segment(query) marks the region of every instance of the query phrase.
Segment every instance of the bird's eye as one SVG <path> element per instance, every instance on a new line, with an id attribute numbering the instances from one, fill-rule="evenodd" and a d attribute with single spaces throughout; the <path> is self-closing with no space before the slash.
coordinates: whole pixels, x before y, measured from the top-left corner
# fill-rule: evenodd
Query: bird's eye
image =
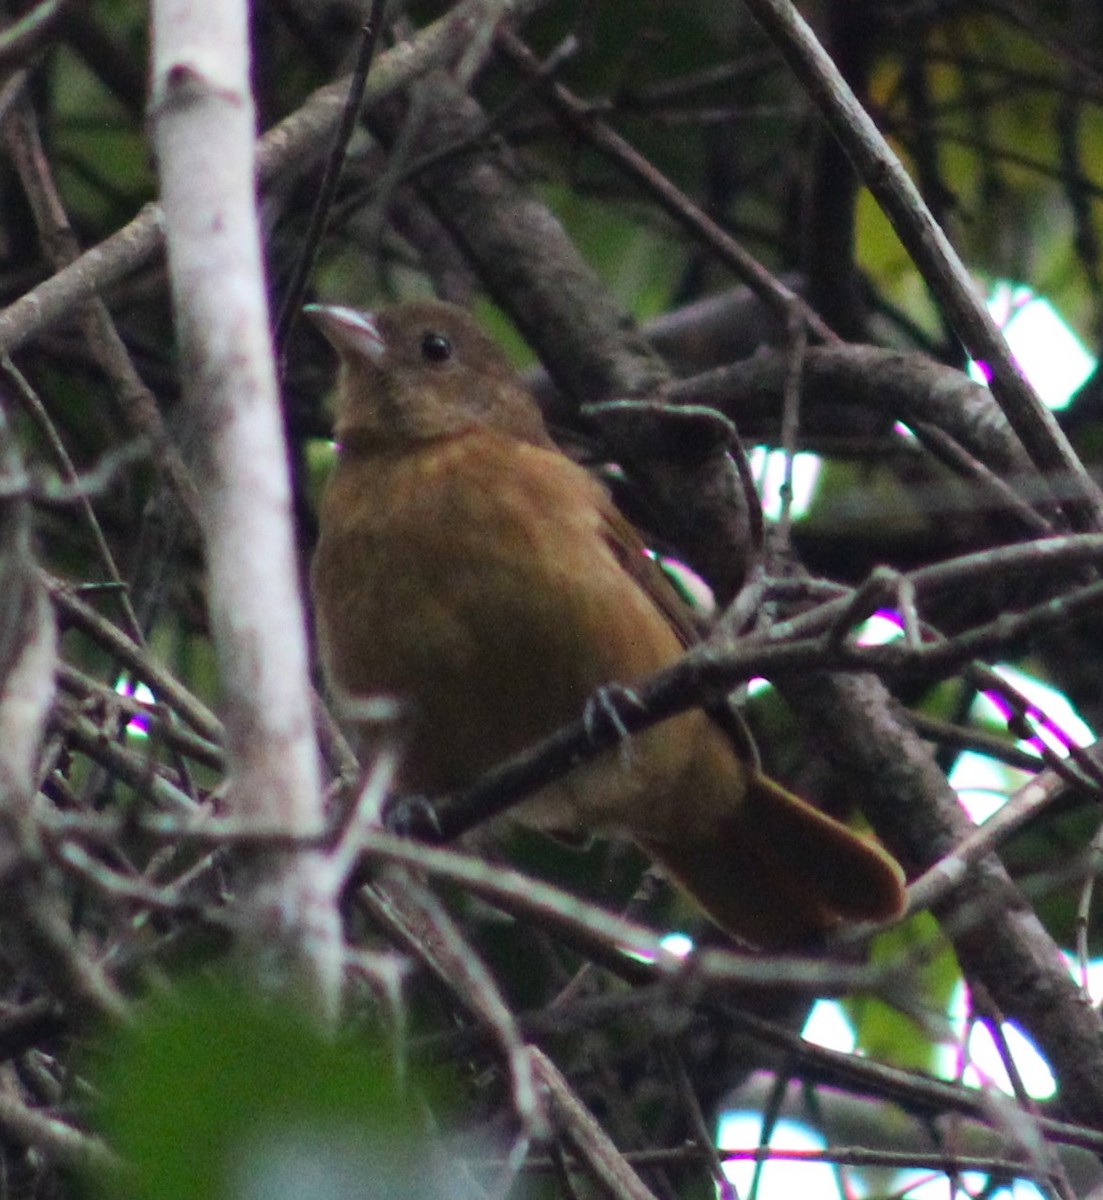
<path id="1" fill-rule="evenodd" d="M 445 335 L 432 331 L 428 331 L 423 334 L 421 342 L 421 352 L 424 359 L 429 362 L 436 363 L 442 363 L 448 360 L 452 354 L 452 345 L 450 341 Z"/>

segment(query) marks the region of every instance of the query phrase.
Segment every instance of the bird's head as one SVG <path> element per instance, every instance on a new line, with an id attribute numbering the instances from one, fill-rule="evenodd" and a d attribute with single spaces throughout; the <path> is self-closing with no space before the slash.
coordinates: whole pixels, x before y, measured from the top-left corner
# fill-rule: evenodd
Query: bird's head
<path id="1" fill-rule="evenodd" d="M 337 442 L 346 445 L 353 441 L 389 448 L 451 436 L 481 425 L 540 446 L 551 444 L 539 410 L 500 346 L 464 310 L 435 300 L 404 303 L 372 314 L 340 306 L 309 305 L 304 310 L 336 349 L 341 359 L 335 431 Z"/>

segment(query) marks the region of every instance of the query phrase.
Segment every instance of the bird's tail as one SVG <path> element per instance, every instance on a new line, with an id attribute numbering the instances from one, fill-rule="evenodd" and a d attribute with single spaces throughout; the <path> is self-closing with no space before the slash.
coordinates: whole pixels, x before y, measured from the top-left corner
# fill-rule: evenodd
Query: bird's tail
<path id="1" fill-rule="evenodd" d="M 900 914 L 904 903 L 904 874 L 895 860 L 885 851 L 797 797 L 766 776 L 757 773 L 750 777 L 744 800 L 702 839 L 639 839 L 644 849 L 691 895 L 717 925 L 734 936 L 763 947 L 797 946 L 843 920 L 884 920 Z"/>

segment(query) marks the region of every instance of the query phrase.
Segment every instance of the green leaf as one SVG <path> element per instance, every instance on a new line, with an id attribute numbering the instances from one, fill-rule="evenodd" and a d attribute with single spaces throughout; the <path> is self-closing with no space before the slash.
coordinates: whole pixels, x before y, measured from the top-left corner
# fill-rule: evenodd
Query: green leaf
<path id="1" fill-rule="evenodd" d="M 909 992 L 917 1010 L 929 1012 L 934 1020 L 943 1019 L 960 972 L 950 944 L 941 935 L 933 916 L 922 913 L 880 936 L 874 944 L 871 958 L 875 964 L 898 964 L 909 957 L 917 964 L 909 970 Z M 935 1071 L 940 1042 L 934 1027 L 926 1029 L 920 1021 L 874 996 L 856 996 L 842 1002 L 856 1032 L 857 1047 L 871 1058 L 905 1068 Z"/>
<path id="2" fill-rule="evenodd" d="M 364 1038 L 326 1038 L 300 1013 L 258 1001 L 239 988 L 206 983 L 187 987 L 148 1006 L 134 1025 L 100 1049 L 93 1079 L 103 1097 L 98 1110 L 104 1132 L 132 1169 L 123 1177 L 100 1181 L 99 1195 L 145 1200 L 205 1200 L 224 1197 L 334 1196 L 386 1200 L 433 1194 L 423 1123 L 418 1117 L 422 1079 L 404 1086 L 388 1047 Z"/>

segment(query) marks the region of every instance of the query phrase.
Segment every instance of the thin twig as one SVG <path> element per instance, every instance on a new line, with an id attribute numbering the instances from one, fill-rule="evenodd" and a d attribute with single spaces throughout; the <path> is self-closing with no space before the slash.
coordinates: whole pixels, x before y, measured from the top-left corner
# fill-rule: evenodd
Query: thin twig
<path id="1" fill-rule="evenodd" d="M 82 512 L 92 537 L 96 552 L 118 599 L 129 636 L 139 645 L 144 645 L 144 636 L 130 599 L 128 587 L 120 574 L 113 555 L 86 491 L 80 487 L 79 475 L 59 433 L 42 401 L 28 381 L 9 358 L 0 360 L 0 368 L 12 383 L 20 402 L 38 427 L 51 449 L 63 479 L 72 487 L 77 488 L 74 498 Z"/>
<path id="2" fill-rule="evenodd" d="M 939 300 L 970 355 L 990 370 L 992 390 L 1034 463 L 1044 475 L 1067 476 L 1076 488 L 1066 508 L 1075 529 L 1103 529 L 1103 493 L 1013 358 L 1005 340 L 978 295 L 972 279 L 946 235 L 932 217 L 920 193 L 889 145 L 790 0 L 743 0 L 772 39 L 824 115 L 867 187 L 878 201 L 912 259 Z"/>
<path id="3" fill-rule="evenodd" d="M 70 586 L 45 572 L 41 572 L 41 577 L 61 617 L 79 629 L 115 656 L 135 677 L 148 685 L 162 703 L 169 705 L 183 720 L 202 736 L 213 742 L 221 743 L 224 738 L 224 727 L 208 708 L 135 642 L 75 595 Z"/>
<path id="4" fill-rule="evenodd" d="M 800 418 L 801 384 L 808 331 L 796 308 L 791 308 L 787 317 L 786 342 L 787 367 L 783 391 L 780 448 L 784 455 L 785 471 L 780 490 L 781 505 L 774 532 L 773 547 L 774 554 L 783 558 L 788 555 L 793 512 L 793 486 L 794 464 L 797 448 Z M 767 570 L 774 570 L 772 563 L 767 563 Z"/>
<path id="5" fill-rule="evenodd" d="M 732 271 L 782 317 L 794 310 L 799 311 L 809 331 L 819 340 L 829 343 L 838 341 L 838 337 L 800 297 L 783 284 L 621 136 L 604 122 L 593 117 L 571 92 L 555 80 L 546 80 L 543 91 L 552 101 L 556 112 L 577 132 L 646 188 L 670 216 L 711 249 Z M 535 78 L 540 78 L 541 65 L 526 45 L 507 28 L 498 30 L 497 44 L 513 61 Z"/>
<path id="6" fill-rule="evenodd" d="M 349 143 L 356 128 L 366 89 L 368 76 L 381 29 L 386 0 L 372 0 L 371 10 L 361 30 L 359 47 L 348 89 L 348 93 L 311 213 L 307 231 L 281 306 L 274 336 L 277 359 L 281 363 L 288 336 L 299 309 L 305 288 L 313 268 L 340 180 Z"/>

